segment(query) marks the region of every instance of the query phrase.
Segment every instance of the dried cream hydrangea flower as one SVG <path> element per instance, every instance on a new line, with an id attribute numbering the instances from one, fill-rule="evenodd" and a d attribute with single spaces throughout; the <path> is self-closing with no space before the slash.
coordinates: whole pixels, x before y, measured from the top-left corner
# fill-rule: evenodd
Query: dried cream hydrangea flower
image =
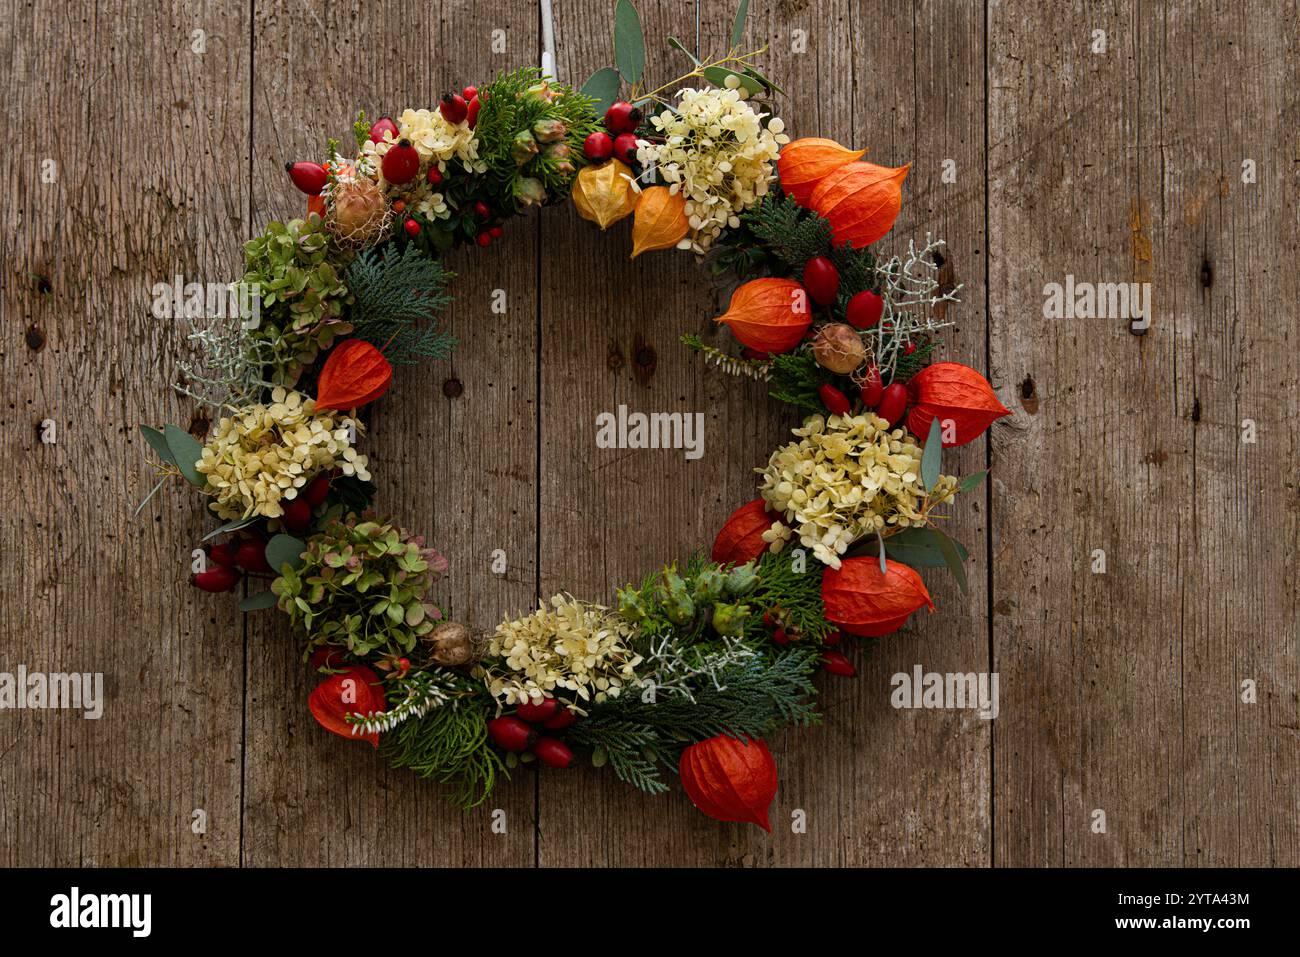
<path id="1" fill-rule="evenodd" d="M 667 110 L 651 118 L 652 125 L 666 137 L 664 143 L 646 143 L 638 149 L 638 159 L 644 167 L 653 164 L 672 193 L 683 195 L 691 234 L 678 245 L 701 253 L 728 228 L 739 227 L 738 214 L 765 196 L 774 177 L 773 166 L 781 146 L 790 141 L 779 117 L 763 125 L 764 114 L 756 112 L 746 101 L 737 77 L 729 76 L 726 89 L 682 89 L 676 110 Z"/>
<path id="2" fill-rule="evenodd" d="M 894 527 L 923 526 L 928 522 L 922 512 L 926 496 L 921 477 L 922 450 L 904 429 L 889 430 L 888 421 L 871 413 L 855 416 L 811 416 L 793 434 L 801 439 L 775 450 L 764 470 L 760 493 L 771 509 L 783 515 L 790 528 L 778 522 L 763 536 L 775 551 L 794 534 L 821 561 L 833 568 L 840 568 L 840 555 L 863 536 Z M 957 479 L 942 475 L 929 495 L 931 503 L 947 499 L 956 491 Z"/>
<path id="3" fill-rule="evenodd" d="M 477 138 L 467 124 L 450 124 L 438 110 L 417 110 L 407 109 L 397 118 L 398 134 L 386 133 L 383 141 L 377 143 L 368 139 L 362 146 L 361 153 L 371 161 L 375 170 L 380 170 L 382 157 L 394 143 L 402 139 L 409 140 L 419 155 L 422 173 L 435 163 L 442 172 L 446 172 L 446 164 L 458 159 L 466 171 L 479 173 L 486 171 L 486 164 L 479 159 Z"/>
<path id="4" fill-rule="evenodd" d="M 195 468 L 208 479 L 204 491 L 216 499 L 209 507 L 224 519 L 240 519 L 257 515 L 273 519 L 283 514 L 282 501 L 294 499 L 299 491 L 316 473 L 337 467 L 345 474 L 369 481 L 367 457 L 358 454 L 350 444 L 349 426 L 360 432 L 362 428 L 358 421 L 337 412 L 315 413 L 315 401 L 298 393 L 275 388 L 270 406 L 258 404 L 242 407 L 231 417 L 221 419 Z"/>
<path id="5" fill-rule="evenodd" d="M 598 703 L 618 696 L 623 688 L 636 683 L 635 667 L 643 660 L 628 647 L 633 628 L 603 606 L 581 602 L 567 595 L 551 597 L 549 609 L 542 603 L 537 611 L 523 618 L 503 622 L 487 642 L 488 660 L 474 670 L 482 678 L 492 695 L 507 704 L 537 701 L 559 690 L 572 691 L 581 701 Z"/>

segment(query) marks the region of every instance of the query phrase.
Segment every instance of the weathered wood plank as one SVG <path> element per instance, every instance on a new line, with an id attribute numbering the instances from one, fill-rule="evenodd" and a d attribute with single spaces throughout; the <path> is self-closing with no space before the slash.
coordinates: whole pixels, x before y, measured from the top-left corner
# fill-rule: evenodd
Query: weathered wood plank
<path id="1" fill-rule="evenodd" d="M 1296 815 L 1295 714 L 1295 489 L 1285 453 L 1295 448 L 1295 319 L 1267 323 L 1268 302 L 1295 300 L 1295 277 L 1272 266 L 1297 236 L 1291 164 L 1277 118 L 1283 90 L 1294 75 L 1294 8 L 1276 3 L 1235 20 L 1219 5 L 1176 3 L 1156 7 L 1006 4 L 990 7 L 991 292 L 994 384 L 1019 392 L 1021 415 L 993 429 L 999 532 L 995 573 L 995 652 L 1005 700 L 995 739 L 997 863 L 1016 865 L 1295 863 Z M 1155 304 L 1150 331 L 1134 337 L 1123 318 L 1043 319 L 1044 283 L 1064 283 L 1068 274 L 1083 282 L 1150 282 Z M 1245 417 L 1259 422 L 1260 444 L 1242 445 L 1238 423 Z M 1241 162 L 1251 156 L 1260 164 L 1258 185 L 1240 183 Z M 1257 679 L 1261 704 L 1241 704 L 1239 682 Z"/>
<path id="2" fill-rule="evenodd" d="M 1296 453 L 1300 432 L 1300 361 L 1294 304 L 1300 296 L 1300 280 L 1286 264 L 1300 245 L 1293 130 L 1300 44 L 1296 3 L 1274 2 L 1243 8 L 1190 2 L 1142 9 L 1138 26 L 1145 67 L 1141 73 L 1142 136 L 1154 193 L 1152 266 L 1158 315 L 1175 331 L 1173 382 L 1158 404 L 1179 423 L 1169 442 L 1153 441 L 1142 462 L 1150 470 L 1169 470 L 1188 505 L 1176 537 L 1177 588 L 1165 592 L 1167 602 L 1177 597 L 1180 652 L 1178 709 L 1182 717 L 1183 795 L 1180 865 L 1295 866 L 1300 860 L 1300 761 L 1296 663 L 1299 659 Z M 1243 702 L 1244 681 L 1255 684 L 1257 703 Z M 1160 631 L 1160 615 L 1146 625 Z"/>
<path id="3" fill-rule="evenodd" d="M 509 241 L 489 250 L 464 250 L 451 257 L 456 301 L 446 314 L 448 328 L 461 340 L 451 363 L 399 370 L 396 385 L 378 406 L 365 444 L 379 488 L 376 506 L 410 530 L 424 533 L 451 561 L 451 575 L 438 590 L 452 616 L 474 627 L 492 628 L 505 608 L 530 604 L 534 591 L 535 317 L 536 249 L 532 225 L 513 225 Z M 312 681 L 283 622 L 269 615 L 250 626 L 248 653 L 247 805 L 244 864 L 520 865 L 533 862 L 533 787 L 529 779 L 503 783 L 485 805 L 465 814 L 444 803 L 435 784 L 418 780 L 408 771 L 389 771 L 367 747 L 349 744 L 318 729 L 305 707 Z M 259 225 L 271 217 L 300 215 L 300 196 L 290 189 L 281 168 L 285 159 L 318 154 L 328 136 L 346 137 L 359 106 L 370 115 L 436 105 L 440 93 L 537 61 L 536 13 L 524 5 L 457 1 L 431 4 L 336 4 L 313 7 L 313 15 L 259 5 L 256 12 L 254 193 Z M 491 290 L 507 291 L 508 313 L 490 313 Z M 490 572 L 491 553 L 503 549 L 509 568 L 501 577 Z M 506 811 L 506 834 L 491 833 L 491 812 Z M 504 30 L 505 51 L 492 53 L 493 30 Z"/>
<path id="4" fill-rule="evenodd" d="M 189 281 L 229 281 L 236 266 L 247 203 L 247 10 L 227 5 L 176 2 L 126 10 L 87 3 L 5 3 L 3 127 L 9 143 L 25 143 L 10 166 L 0 248 L 4 342 L 0 349 L 0 452 L 11 476 L 0 485 L 0 671 L 102 672 L 106 700 L 99 721 L 68 711 L 0 711 L 0 865 L 228 865 L 238 862 L 240 783 L 240 615 L 186 584 L 191 552 L 205 525 L 190 490 L 165 488 L 138 519 L 130 513 L 155 482 L 143 459 L 153 457 L 136 431 L 140 421 L 191 423 L 190 406 L 169 389 L 186 334 L 181 321 L 151 316 L 151 285 L 181 273 Z M 54 445 L 38 441 L 39 423 L 48 418 L 56 428 Z M 190 831 L 193 810 L 206 812 L 205 834 Z"/>

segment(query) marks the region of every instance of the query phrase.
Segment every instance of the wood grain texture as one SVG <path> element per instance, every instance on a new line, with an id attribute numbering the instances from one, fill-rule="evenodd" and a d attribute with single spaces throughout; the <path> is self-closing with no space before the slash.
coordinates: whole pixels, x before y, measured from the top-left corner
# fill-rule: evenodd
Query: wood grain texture
<path id="1" fill-rule="evenodd" d="M 0 722 L 0 865 L 216 865 L 237 863 L 240 827 L 240 615 L 230 605 L 210 602 L 186 584 L 192 547 L 207 524 L 189 492 L 175 486 L 163 490 L 138 520 L 130 513 L 154 484 L 138 423 L 191 422 L 191 409 L 169 388 L 185 345 L 181 321 L 151 316 L 152 286 L 179 273 L 193 280 L 229 281 L 247 224 L 247 11 L 215 4 L 165 3 L 124 12 L 87 3 L 4 3 L 4 131 L 13 148 L 5 186 L 0 364 L 0 454 L 8 465 L 0 489 L 0 671 L 103 672 L 105 701 L 99 721 L 72 711 L 4 711 Z M 56 443 L 38 441 L 39 422 L 54 421 Z M 192 810 L 206 811 L 206 834 L 191 833 Z M 193 53 L 191 31 L 204 30 L 205 53 Z M 58 164 L 51 183 L 41 177 L 46 159 Z"/>
<path id="2" fill-rule="evenodd" d="M 99 722 L 67 712 L 0 711 L 0 866 L 25 865 L 1151 865 L 1300 865 L 1300 655 L 1297 299 L 1297 3 L 975 0 L 754 0 L 745 37 L 788 92 L 777 106 L 793 134 L 821 134 L 866 147 L 877 164 L 913 163 L 889 251 L 929 230 L 949 241 L 941 278 L 964 285 L 944 356 L 984 369 L 1013 416 L 944 461 L 958 475 L 993 465 L 994 482 L 955 506 L 953 533 L 971 548 L 969 596 L 927 571 L 938 608 L 860 659 L 858 679 L 822 681 L 827 724 L 772 740 L 781 775 L 771 834 L 704 819 L 679 792 L 649 799 L 599 770 L 521 771 L 467 815 L 442 803 L 438 789 L 320 731 L 304 707 L 311 681 L 287 628 L 269 612 L 250 618 L 185 584 L 190 549 L 209 525 L 183 488 L 165 489 L 138 519 L 129 514 L 152 484 L 138 422 L 204 423 L 169 387 L 185 345 L 182 325 L 150 315 L 151 284 L 172 278 L 226 282 L 242 272 L 241 243 L 270 220 L 302 213 L 280 167 L 348 134 L 352 117 L 435 103 L 440 92 L 539 60 L 537 7 L 513 1 L 224 3 L 160 0 L 127 8 L 3 0 L 1 125 L 13 145 L 0 250 L 0 586 L 0 670 L 103 671 L 109 700 Z M 438 591 L 452 616 L 483 631 L 557 590 L 609 602 L 617 586 L 709 543 L 730 510 L 755 496 L 754 473 L 796 420 L 757 384 L 714 374 L 677 341 L 684 330 L 708 336 L 729 295 L 684 254 L 660 251 L 630 262 L 630 220 L 603 235 L 562 204 L 508 225 L 507 243 L 457 253 L 448 326 L 461 341 L 452 361 L 399 376 L 366 438 L 383 510 L 445 552 L 453 569 Z M 731 0 L 641 0 L 653 74 L 669 79 L 687 67 L 663 42 L 670 33 L 703 54 L 727 45 Z M 890 708 L 890 676 L 919 664 L 927 670 L 1000 673 L 1001 716 Z M 1156 308 L 1145 337 L 1119 319 L 1044 319 L 1043 287 L 1070 274 L 1082 282 L 1150 282 Z M 618 409 L 705 413 L 706 454 L 597 449 L 595 416 Z M 554 0 L 558 74 L 574 84 L 612 60 L 611 0 Z M 59 441 L 41 444 L 37 426 L 53 418 Z M 58 160 L 57 181 L 41 182 L 43 159 Z M 506 314 L 489 311 L 493 290 L 505 290 Z M 1106 574 L 1092 574 L 1093 550 L 1106 550 Z M 206 833 L 191 833 L 193 810 L 207 812 Z M 794 810 L 807 812 L 807 833 L 790 831 Z"/>
<path id="3" fill-rule="evenodd" d="M 1128 7 L 997 5 L 990 9 L 990 233 L 993 250 L 991 291 L 994 384 L 1019 389 L 1021 414 L 991 432 L 997 494 L 995 654 L 1005 700 L 995 740 L 997 862 L 1002 864 L 1131 865 L 1269 864 L 1293 859 L 1300 813 L 1277 783 L 1296 779 L 1295 490 L 1293 468 L 1297 370 L 1294 317 L 1271 323 L 1272 303 L 1294 300 L 1295 276 L 1273 266 L 1295 243 L 1294 168 L 1277 117 L 1293 72 L 1293 9 L 1278 3 L 1235 17 L 1219 4 L 1172 3 Z M 1121 318 L 1043 319 L 1043 284 L 1064 283 L 1068 273 L 1080 282 L 1150 282 L 1155 305 L 1150 331 L 1135 337 Z M 1262 437 L 1253 446 L 1240 439 L 1242 418 L 1255 418 Z M 1259 704 L 1242 704 L 1240 681 L 1258 681 Z M 1241 183 L 1242 161 L 1255 158 L 1260 182 Z M 1106 573 L 1092 573 L 1096 549 L 1105 550 Z M 1095 50 L 1096 31 L 1105 31 L 1106 51 Z"/>

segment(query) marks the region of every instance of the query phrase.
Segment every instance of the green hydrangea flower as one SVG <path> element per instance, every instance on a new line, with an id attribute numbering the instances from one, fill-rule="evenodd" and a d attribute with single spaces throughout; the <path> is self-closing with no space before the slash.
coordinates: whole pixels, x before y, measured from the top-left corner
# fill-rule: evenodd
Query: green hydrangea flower
<path id="1" fill-rule="evenodd" d="M 329 348 L 336 337 L 353 331 L 343 316 L 352 299 L 342 275 L 353 254 L 332 247 L 320 216 L 311 213 L 306 220 L 296 219 L 287 223 L 271 222 L 264 233 L 245 244 L 246 273 L 243 282 L 259 284 L 262 299 L 260 325 L 249 333 L 250 339 L 270 345 L 269 380 L 278 385 L 293 386 L 304 368 L 312 363 L 321 351 Z"/>
<path id="2" fill-rule="evenodd" d="M 298 568 L 288 568 L 270 587 L 278 599 L 278 606 L 309 638 L 306 654 L 323 645 L 341 646 L 359 658 L 375 653 L 391 657 L 412 655 L 420 639 L 433 631 L 443 614 L 426 596 L 428 589 L 447 569 L 446 559 L 418 538 L 391 524 L 350 515 L 345 519 L 334 519 L 308 541 Z"/>

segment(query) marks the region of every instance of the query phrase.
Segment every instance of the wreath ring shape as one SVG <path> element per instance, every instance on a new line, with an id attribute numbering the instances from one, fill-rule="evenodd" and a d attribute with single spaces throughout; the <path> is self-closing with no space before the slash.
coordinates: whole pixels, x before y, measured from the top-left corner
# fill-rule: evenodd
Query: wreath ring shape
<path id="1" fill-rule="evenodd" d="M 306 705 L 325 731 L 373 744 L 390 762 L 441 782 L 453 803 L 472 808 L 521 762 L 560 770 L 580 759 L 611 767 L 617 778 L 653 794 L 667 790 L 671 770 L 699 810 L 719 820 L 767 824 L 778 775 L 764 738 L 777 727 L 818 722 L 814 676 L 853 676 L 852 644 L 894 632 L 931 599 L 917 568 L 948 566 L 964 586 L 965 552 L 941 530 L 946 507 L 981 481 L 942 475 L 942 449 L 974 440 L 1006 410 L 976 370 L 934 358 L 956 290 L 940 288 L 931 237 L 886 260 L 873 251 L 897 217 L 907 170 L 863 162 L 863 152 L 820 137 L 790 140 L 771 106 L 777 88 L 736 47 L 655 91 L 606 67 L 578 91 L 529 68 L 444 96 L 437 106 L 355 123 L 355 150 L 329 141 L 322 160 L 288 163 L 289 178 L 308 198 L 304 218 L 273 224 L 246 245 L 240 322 L 193 322 L 197 358 L 182 362 L 181 393 L 218 408 L 218 422 L 201 441 L 177 426 L 141 427 L 163 481 L 179 475 L 200 492 L 221 524 L 205 537 L 191 582 L 209 593 L 244 590 L 243 611 L 278 608 L 303 640 L 303 660 L 320 678 Z M 435 319 L 447 300 L 442 255 L 455 245 L 496 243 L 509 218 L 565 197 L 602 229 L 631 216 L 633 255 L 679 248 L 737 284 L 721 324 L 737 343 L 716 345 L 690 334 L 682 340 L 720 371 L 766 381 L 771 397 L 800 409 L 804 420 L 762 470 L 759 495 L 730 514 L 710 548 L 621 588 L 609 606 L 559 594 L 483 636 L 445 619 L 429 593 L 448 563 L 420 538 L 374 512 L 361 409 L 384 394 L 397 367 L 445 358 L 454 344 Z"/>

